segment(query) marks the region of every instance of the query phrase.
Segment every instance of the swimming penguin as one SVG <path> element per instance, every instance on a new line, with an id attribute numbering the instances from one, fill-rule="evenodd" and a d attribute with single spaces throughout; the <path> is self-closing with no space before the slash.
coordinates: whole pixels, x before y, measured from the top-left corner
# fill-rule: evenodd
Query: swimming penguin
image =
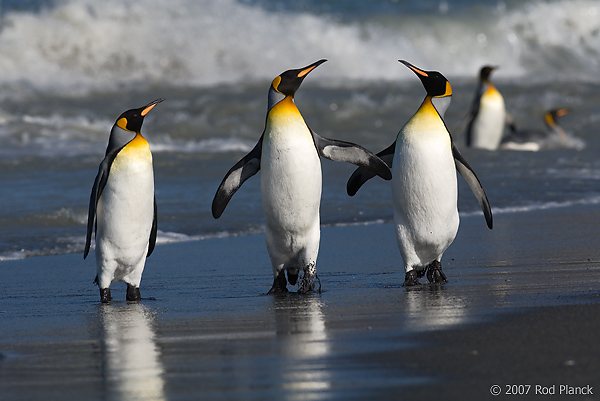
<path id="1" fill-rule="evenodd" d="M 418 76 L 426 90 L 427 94 L 419 109 L 399 132 L 395 142 L 377 155 L 392 167 L 392 187 L 394 210 L 394 218 L 398 243 L 406 272 L 404 286 L 411 286 L 419 284 L 418 278 L 426 273 L 429 281 L 433 283 L 443 283 L 447 281 L 441 266 L 442 255 L 455 238 L 459 224 L 459 216 L 457 208 L 457 170 L 469 184 L 483 211 L 488 227 L 492 229 L 492 214 L 488 200 L 477 176 L 455 146 L 443 118 L 445 112 L 451 102 L 452 89 L 445 77 L 437 71 L 424 71 L 403 60 L 399 60 Z M 347 189 L 349 195 L 353 196 L 358 190 L 373 174 L 359 167 L 348 180 Z"/>
<path id="2" fill-rule="evenodd" d="M 269 293 L 287 292 L 287 283 L 284 273 L 287 269 L 287 280 L 292 285 L 296 284 L 301 269 L 304 273 L 298 292 L 305 293 L 314 290 L 314 280 L 316 276 L 316 262 L 320 238 L 320 218 L 319 213 L 322 185 L 322 173 L 319 155 L 331 160 L 349 162 L 363 167 L 387 180 L 391 179 L 391 172 L 385 163 L 366 149 L 352 143 L 323 138 L 307 126 L 293 100 L 294 95 L 307 75 L 327 60 L 320 60 L 303 68 L 285 71 L 273 80 L 268 93 L 268 109 L 264 131 L 254 148 L 228 171 L 216 192 L 212 205 L 213 218 L 219 218 L 233 195 L 246 180 L 261 170 L 261 191 L 266 227 L 265 238 L 273 269 L 274 281 Z"/>
<path id="3" fill-rule="evenodd" d="M 558 124 L 558 119 L 568 113 L 568 109 L 563 108 L 547 111 L 544 116 L 545 129 L 516 129 L 503 139 L 500 148 L 507 150 L 532 151 L 537 151 L 545 149 L 570 148 L 580 150 L 585 147 L 585 143 L 581 140 L 570 135 Z"/>
<path id="4" fill-rule="evenodd" d="M 490 81 L 490 74 L 498 67 L 487 66 L 481 67 L 479 78 L 480 81 L 474 97 L 468 119 L 467 133 L 466 138 L 467 146 L 476 148 L 480 148 L 490 150 L 496 150 L 499 146 L 502 139 L 507 118 L 510 120 L 510 116 L 507 114 L 503 97 L 500 93 Z"/>
<path id="5" fill-rule="evenodd" d="M 88 256 L 92 234 L 95 227 L 97 275 L 95 281 L 99 285 L 101 301 L 108 303 L 111 299 L 110 286 L 112 282 L 123 281 L 127 284 L 127 301 L 137 301 L 141 299 L 139 288 L 146 258 L 153 252 L 157 234 L 157 209 L 154 191 L 154 180 L 152 156 L 148 143 L 140 132 L 144 118 L 154 107 L 165 99 L 158 99 L 143 107 L 126 111 L 119 116 L 112 128 L 105 156 L 100 165 L 92 190 L 90 199 L 84 259 Z"/>

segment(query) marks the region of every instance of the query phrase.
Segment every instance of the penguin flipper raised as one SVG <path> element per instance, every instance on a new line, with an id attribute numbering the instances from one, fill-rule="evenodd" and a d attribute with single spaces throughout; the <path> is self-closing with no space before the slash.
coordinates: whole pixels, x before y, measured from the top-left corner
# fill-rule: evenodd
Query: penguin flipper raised
<path id="1" fill-rule="evenodd" d="M 483 211 L 488 227 L 492 230 L 493 222 L 491 208 L 484 190 L 480 182 L 475 173 L 468 163 L 460 153 L 454 144 L 451 150 L 455 161 L 456 168 L 458 171 L 468 184 L 476 197 Z"/>
<path id="2" fill-rule="evenodd" d="M 229 170 L 223 179 L 216 193 L 212 203 L 212 213 L 214 218 L 218 219 L 222 214 L 231 198 L 243 183 L 249 178 L 257 173 L 260 169 L 263 136 L 261 136 L 255 147 Z"/>
<path id="3" fill-rule="evenodd" d="M 354 196 L 363 184 L 367 181 L 375 176 L 373 172 L 363 167 L 358 167 L 360 168 L 356 169 L 349 179 L 347 185 L 347 192 L 349 196 Z M 391 168 L 392 166 L 395 149 L 396 142 L 394 141 L 391 145 L 378 153 L 377 152 L 377 156 L 387 164 Z"/>
<path id="4" fill-rule="evenodd" d="M 363 168 L 367 169 L 377 175 L 386 180 L 391 180 L 391 172 L 388 166 L 385 162 L 368 150 L 354 143 L 324 138 L 320 136 L 310 129 L 314 142 L 319 154 L 324 157 L 331 160 L 351 163 Z"/>
<path id="5" fill-rule="evenodd" d="M 91 237 L 94 230 L 96 219 L 96 210 L 98 201 L 108 179 L 109 171 L 112 162 L 116 156 L 116 152 L 115 155 L 109 154 L 105 157 L 101 163 L 93 185 L 90 197 L 87 228 L 86 241 L 84 251 L 84 259 L 86 258 L 89 252 L 91 244 Z"/>
<path id="6" fill-rule="evenodd" d="M 156 197 L 154 197 L 154 210 L 153 221 L 150 235 L 149 240 L 148 251 L 146 257 L 149 257 L 152 253 L 155 247 L 157 236 L 157 206 Z"/>

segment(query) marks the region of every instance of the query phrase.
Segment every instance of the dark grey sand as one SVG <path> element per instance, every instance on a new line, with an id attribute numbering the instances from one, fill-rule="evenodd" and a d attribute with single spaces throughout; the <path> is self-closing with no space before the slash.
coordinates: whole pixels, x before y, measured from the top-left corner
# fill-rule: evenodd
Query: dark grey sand
<path id="1" fill-rule="evenodd" d="M 97 289 L 92 283 L 95 270 L 93 258 L 84 262 L 80 254 L 34 258 L 0 263 L 0 400 L 195 400 L 321 400 L 539 399 L 600 400 L 600 239 L 599 235 L 600 207 L 590 206 L 496 215 L 494 231 L 487 230 L 482 216 L 463 217 L 457 239 L 443 258 L 448 285 L 402 288 L 404 275 L 391 224 L 323 228 L 318 268 L 323 293 L 304 296 L 293 294 L 282 297 L 264 295 L 273 281 L 263 236 L 246 236 L 158 246 L 147 264 L 141 289 L 144 299 L 138 304 L 126 304 L 124 284 L 113 284 L 113 303 L 101 306 Z M 593 395 L 560 395 L 562 384 L 588 392 L 591 386 Z M 506 395 L 507 385 L 531 385 L 514 389 L 528 395 Z M 489 389 L 498 384 L 502 394 L 494 398 Z M 555 395 L 535 394 L 553 390 Z"/>

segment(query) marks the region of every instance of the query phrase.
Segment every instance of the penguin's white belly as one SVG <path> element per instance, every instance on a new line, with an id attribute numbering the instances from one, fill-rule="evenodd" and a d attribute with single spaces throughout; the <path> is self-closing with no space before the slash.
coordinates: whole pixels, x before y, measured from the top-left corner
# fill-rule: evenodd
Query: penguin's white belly
<path id="1" fill-rule="evenodd" d="M 406 267 L 422 267 L 439 258 L 455 238 L 458 229 L 459 221 L 457 206 L 457 180 L 454 160 L 452 155 L 449 138 L 440 140 L 439 133 L 419 133 L 417 140 L 409 141 L 398 139 L 394 156 L 392 185 L 394 205 L 394 216 L 399 247 Z"/>
<path id="2" fill-rule="evenodd" d="M 497 149 L 501 141 L 504 131 L 506 116 L 505 104 L 503 98 L 499 92 L 495 92 L 492 94 L 482 96 L 479 111 L 472 125 L 472 146 L 474 147 L 492 150 Z"/>
<path id="3" fill-rule="evenodd" d="M 290 258 L 302 258 L 301 263 L 315 263 L 317 254 L 320 232 L 319 212 L 322 184 L 320 159 L 315 147 L 312 137 L 303 121 L 296 124 L 287 124 L 284 129 L 271 128 L 264 136 L 261 160 L 261 182 L 262 200 L 266 223 L 266 236 L 269 252 L 275 264 L 287 264 Z M 304 255 L 297 255 L 300 251 Z"/>
<path id="4" fill-rule="evenodd" d="M 112 164 L 108 180 L 98 203 L 97 214 L 96 254 L 98 263 L 99 275 L 101 269 L 114 269 L 114 276 L 111 281 L 118 281 L 136 269 L 143 268 L 148 248 L 154 213 L 154 181 L 151 155 L 149 149 L 147 154 L 133 156 L 119 153 Z"/>

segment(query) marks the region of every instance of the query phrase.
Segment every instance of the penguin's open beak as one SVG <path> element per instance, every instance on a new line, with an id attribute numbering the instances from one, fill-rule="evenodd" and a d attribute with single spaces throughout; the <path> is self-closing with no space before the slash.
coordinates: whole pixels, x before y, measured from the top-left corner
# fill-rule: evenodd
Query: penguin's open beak
<path id="1" fill-rule="evenodd" d="M 153 101 L 144 107 L 140 115 L 144 117 L 147 114 L 159 103 L 164 101 L 166 99 L 162 98 L 160 98 Z"/>

